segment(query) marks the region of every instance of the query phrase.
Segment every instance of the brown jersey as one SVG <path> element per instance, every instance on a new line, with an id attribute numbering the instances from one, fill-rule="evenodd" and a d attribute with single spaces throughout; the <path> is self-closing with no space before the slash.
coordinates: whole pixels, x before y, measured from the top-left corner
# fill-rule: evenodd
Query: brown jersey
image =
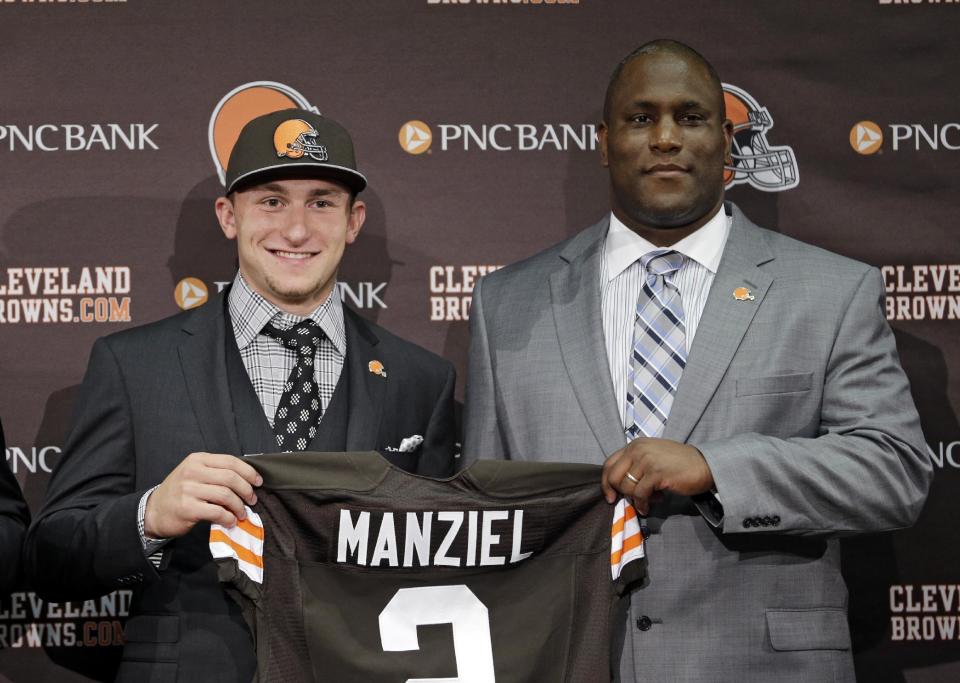
<path id="1" fill-rule="evenodd" d="M 618 590 L 643 576 L 643 541 L 634 511 L 623 501 L 612 507 L 601 498 L 599 466 L 481 460 L 450 480 L 434 480 L 395 469 L 376 453 L 289 453 L 251 457 L 264 482 L 248 518 L 234 528 L 211 527 L 210 546 L 224 581 L 241 602 L 255 636 L 260 681 L 319 681 L 381 683 L 553 683 L 610 681 L 611 626 Z"/>

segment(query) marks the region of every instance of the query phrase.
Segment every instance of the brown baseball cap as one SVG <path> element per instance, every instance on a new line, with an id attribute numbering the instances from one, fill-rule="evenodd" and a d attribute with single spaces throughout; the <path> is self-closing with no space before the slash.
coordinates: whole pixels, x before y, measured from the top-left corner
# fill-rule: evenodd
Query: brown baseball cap
<path id="1" fill-rule="evenodd" d="M 353 145 L 349 132 L 335 120 L 307 110 L 291 108 L 266 114 L 253 119 L 244 126 L 231 153 L 226 171 L 225 190 L 227 194 L 243 187 L 273 179 L 311 177 L 335 180 L 344 184 L 357 194 L 368 185 L 365 176 L 357 171 Z"/>

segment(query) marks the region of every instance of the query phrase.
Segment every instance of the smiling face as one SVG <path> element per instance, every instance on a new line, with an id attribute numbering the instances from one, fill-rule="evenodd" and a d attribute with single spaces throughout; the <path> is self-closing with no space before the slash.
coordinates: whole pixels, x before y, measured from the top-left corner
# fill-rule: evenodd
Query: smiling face
<path id="1" fill-rule="evenodd" d="M 673 244 L 705 224 L 719 208 L 723 198 L 723 163 L 729 154 L 733 125 L 722 116 L 722 92 L 703 64 L 688 56 L 667 51 L 660 51 L 639 56 L 626 63 L 611 94 L 608 115 L 599 132 L 601 157 L 610 174 L 612 211 L 625 225 L 655 244 L 662 246 Z"/>
<path id="2" fill-rule="evenodd" d="M 240 272 L 253 289 L 282 310 L 298 315 L 307 315 L 327 299 L 336 281 L 336 274 L 346 246 L 354 242 L 365 220 L 365 206 L 359 199 L 350 204 L 351 194 L 345 186 L 337 182 L 317 179 L 296 179 L 265 182 L 216 200 L 216 210 L 223 232 L 228 238 L 237 240 Z"/>

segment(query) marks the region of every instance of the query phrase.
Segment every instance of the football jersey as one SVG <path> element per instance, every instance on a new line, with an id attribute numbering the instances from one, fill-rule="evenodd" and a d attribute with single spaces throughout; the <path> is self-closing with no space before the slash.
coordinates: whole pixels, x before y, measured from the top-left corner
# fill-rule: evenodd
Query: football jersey
<path id="1" fill-rule="evenodd" d="M 393 467 L 377 453 L 305 453 L 257 455 L 248 459 L 264 478 L 256 503 L 242 522 L 231 528 L 211 525 L 210 548 L 222 580 L 241 604 L 255 638 L 259 683 L 302 681 L 385 683 L 578 683 L 610 680 L 611 629 L 624 588 L 644 577 L 644 541 L 634 509 L 623 500 L 610 506 L 600 494 L 600 468 L 592 465 L 481 460 L 449 480 L 428 479 Z"/>

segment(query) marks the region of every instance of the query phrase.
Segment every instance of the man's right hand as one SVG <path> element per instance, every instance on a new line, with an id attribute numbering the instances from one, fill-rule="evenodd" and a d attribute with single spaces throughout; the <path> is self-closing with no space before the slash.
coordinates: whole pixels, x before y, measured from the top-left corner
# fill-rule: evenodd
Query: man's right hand
<path id="1" fill-rule="evenodd" d="M 262 485 L 262 479 L 253 467 L 241 459 L 231 455 L 196 452 L 187 456 L 149 496 L 144 515 L 144 531 L 147 537 L 159 539 L 183 536 L 198 522 L 205 521 L 231 527 L 245 517 L 244 504 L 253 505 L 257 499 L 253 487 Z"/>

